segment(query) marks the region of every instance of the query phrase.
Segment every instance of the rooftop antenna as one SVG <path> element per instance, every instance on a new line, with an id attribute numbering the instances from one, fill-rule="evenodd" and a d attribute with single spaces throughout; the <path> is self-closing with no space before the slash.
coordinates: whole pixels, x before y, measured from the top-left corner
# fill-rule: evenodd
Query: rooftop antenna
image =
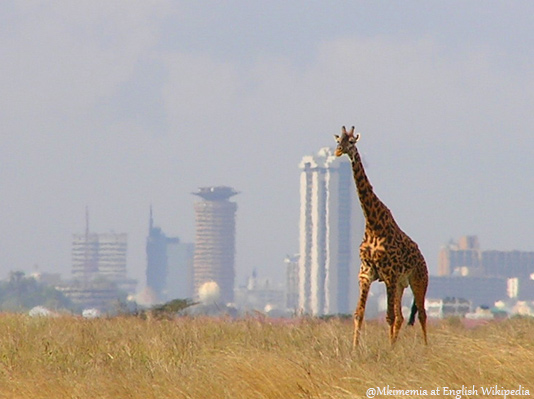
<path id="1" fill-rule="evenodd" d="M 89 212 L 88 207 L 86 204 L 85 215 L 86 220 L 85 233 L 84 258 L 83 283 L 87 283 L 92 273 L 96 268 L 93 251 L 90 247 L 90 241 L 89 218 Z"/>
<path id="2" fill-rule="evenodd" d="M 152 204 L 150 204 L 150 209 L 149 226 L 149 235 L 153 229 L 153 213 Z"/>
<path id="3" fill-rule="evenodd" d="M 86 207 L 85 211 L 86 225 L 85 232 L 86 242 L 87 242 L 89 235 L 89 212 L 87 204 Z"/>

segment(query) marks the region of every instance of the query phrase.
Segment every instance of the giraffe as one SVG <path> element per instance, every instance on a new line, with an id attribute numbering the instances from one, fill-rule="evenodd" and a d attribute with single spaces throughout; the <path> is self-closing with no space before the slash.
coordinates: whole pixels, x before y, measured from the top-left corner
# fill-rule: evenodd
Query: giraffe
<path id="1" fill-rule="evenodd" d="M 402 313 L 402 296 L 405 288 L 410 285 L 414 296 L 414 300 L 408 325 L 413 325 L 418 311 L 425 345 L 427 344 L 426 315 L 424 304 L 428 281 L 428 273 L 425 260 L 416 243 L 400 229 L 386 205 L 375 194 L 364 169 L 356 144 L 360 137 L 360 133 L 354 136 L 354 126 L 349 133 L 343 125 L 341 136 L 335 135 L 337 146 L 335 153 L 337 157 L 347 154 L 351 161 L 357 191 L 365 219 L 365 232 L 360 248 L 361 265 L 359 274 L 360 296 L 354 315 L 353 349 L 358 345 L 361 327 L 363 323 L 366 303 L 371 283 L 376 280 L 382 281 L 386 284 L 387 300 L 387 312 L 386 319 L 389 326 L 389 335 L 391 344 L 395 343 L 404 319 Z"/>

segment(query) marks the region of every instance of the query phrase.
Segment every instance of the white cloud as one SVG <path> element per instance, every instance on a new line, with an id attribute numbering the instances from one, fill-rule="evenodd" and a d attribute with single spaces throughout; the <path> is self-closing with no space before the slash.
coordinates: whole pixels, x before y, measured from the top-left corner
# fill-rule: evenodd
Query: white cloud
<path id="1" fill-rule="evenodd" d="M 93 106 L 104 97 L 112 95 L 119 84 L 129 79 L 140 56 L 146 53 L 155 42 L 156 34 L 154 15 L 160 8 L 149 2 L 130 2 L 128 7 L 123 7 L 120 2 L 70 2 L 61 1 L 45 4 L 21 2 L 20 7 L 24 9 L 14 33 L 0 38 L 0 46 L 3 54 L 0 67 L 3 72 L 0 78 L 0 90 L 10 95 L 0 97 L 1 118 L 16 121 L 30 117 L 38 127 L 57 129 L 74 118 L 85 118 Z"/>

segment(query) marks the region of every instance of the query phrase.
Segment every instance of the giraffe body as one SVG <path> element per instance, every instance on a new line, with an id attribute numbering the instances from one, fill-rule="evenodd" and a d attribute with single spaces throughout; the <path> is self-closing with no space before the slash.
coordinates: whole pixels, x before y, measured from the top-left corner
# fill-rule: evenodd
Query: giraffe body
<path id="1" fill-rule="evenodd" d="M 404 319 L 402 313 L 402 296 L 405 288 L 410 286 L 414 295 L 414 302 L 409 324 L 413 324 L 417 311 L 422 328 L 424 340 L 427 344 L 426 323 L 426 313 L 424 307 L 424 303 L 428 282 L 428 273 L 425 260 L 416 243 L 405 233 L 401 230 L 395 221 L 391 212 L 381 200 L 375 195 L 372 187 L 367 177 L 360 157 L 355 145 L 360 135 L 354 136 L 354 126 L 350 133 L 343 127 L 341 137 L 336 136 L 337 143 L 336 156 L 347 154 L 351 160 L 356 187 L 366 222 L 363 240 L 360 246 L 360 257 L 362 261 L 359 274 L 360 296 L 354 315 L 354 327 L 353 346 L 357 346 L 364 317 L 366 303 L 371 283 L 377 280 L 385 283 L 387 294 L 387 314 L 386 319 L 390 327 L 390 340 L 393 344 L 397 338 Z"/>

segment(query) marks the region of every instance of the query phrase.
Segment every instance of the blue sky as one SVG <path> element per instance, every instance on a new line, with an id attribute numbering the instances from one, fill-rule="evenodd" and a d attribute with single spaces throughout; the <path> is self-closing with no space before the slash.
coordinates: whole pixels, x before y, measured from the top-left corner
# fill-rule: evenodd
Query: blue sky
<path id="1" fill-rule="evenodd" d="M 92 231 L 129 233 L 129 272 L 143 282 L 149 206 L 153 204 L 155 220 L 167 234 L 192 242 L 194 238 L 193 192 L 201 185 L 229 185 L 238 190 L 237 249 L 238 283 L 256 267 L 260 275 L 283 281 L 283 257 L 298 251 L 299 159 L 333 143 L 332 136 L 344 125 L 355 125 L 362 136 L 358 147 L 368 163 L 367 172 L 378 196 L 389 206 L 401 227 L 420 245 L 432 273 L 436 271 L 439 245 L 465 234 L 478 234 L 483 248 L 534 250 L 534 191 L 532 186 L 534 105 L 534 4 L 526 1 L 371 2 L 315 2 L 47 1 L 7 1 L 0 3 L 0 119 L 2 172 L 0 176 L 0 277 L 14 270 L 70 272 L 70 234 L 84 231 L 84 207 L 89 205 Z"/>

